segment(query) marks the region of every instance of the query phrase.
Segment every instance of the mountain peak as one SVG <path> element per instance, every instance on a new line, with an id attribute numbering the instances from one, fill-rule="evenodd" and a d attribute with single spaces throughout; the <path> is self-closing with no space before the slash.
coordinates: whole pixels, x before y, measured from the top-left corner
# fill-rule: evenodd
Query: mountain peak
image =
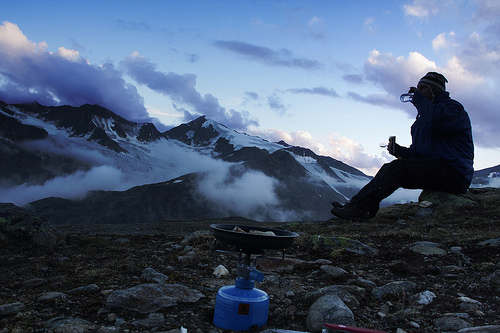
<path id="1" fill-rule="evenodd" d="M 212 144 L 219 135 L 221 134 L 219 130 L 219 124 L 210 120 L 210 119 L 205 116 L 201 116 L 190 122 L 177 126 L 163 133 L 164 136 L 169 139 L 176 139 L 189 145 L 204 146 Z"/>

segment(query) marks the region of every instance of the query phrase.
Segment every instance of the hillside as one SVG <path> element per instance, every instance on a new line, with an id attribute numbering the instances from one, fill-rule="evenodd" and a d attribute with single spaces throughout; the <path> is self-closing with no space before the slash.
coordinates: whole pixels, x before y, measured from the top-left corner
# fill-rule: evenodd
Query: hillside
<path id="1" fill-rule="evenodd" d="M 216 293 L 221 286 L 234 284 L 236 256 L 214 251 L 215 247 L 227 250 L 219 241 L 216 245 L 210 227 L 212 223 L 265 226 L 293 231 L 300 234 L 285 252 L 285 261 L 257 260 L 258 268 L 266 278 L 256 286 L 271 295 L 268 324 L 252 332 L 276 332 L 277 328 L 304 332 L 318 332 L 318 322 L 338 319 L 339 306 L 350 315 L 341 317 L 357 326 L 395 333 L 444 332 L 500 332 L 498 289 L 500 285 L 500 227 L 499 188 L 471 189 L 465 201 L 435 201 L 434 205 L 404 204 L 383 208 L 375 218 L 367 222 L 334 219 L 322 222 L 271 223 L 237 219 L 110 225 L 82 225 L 51 227 L 31 212 L 8 205 L 0 206 L 0 254 L 3 259 L 0 277 L 0 331 L 117 332 L 178 332 L 181 326 L 192 332 L 227 333 L 212 324 Z M 187 294 L 172 293 L 174 301 L 160 306 L 154 298 L 138 296 L 136 300 L 119 304 L 110 300 L 113 292 L 144 288 L 159 288 L 163 283 Z M 222 263 L 230 273 L 220 278 L 213 276 L 214 269 Z M 281 253 L 267 250 L 265 256 L 281 258 Z M 327 308 L 321 308 L 322 300 L 329 300 Z"/>

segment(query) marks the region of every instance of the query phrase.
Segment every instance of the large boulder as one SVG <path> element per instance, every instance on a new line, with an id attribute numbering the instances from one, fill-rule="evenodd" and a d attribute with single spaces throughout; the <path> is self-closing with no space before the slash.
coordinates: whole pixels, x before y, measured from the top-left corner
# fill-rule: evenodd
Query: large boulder
<path id="1" fill-rule="evenodd" d="M 7 242 L 17 240 L 27 240 L 38 245 L 49 247 L 64 244 L 65 240 L 63 234 L 52 228 L 46 220 L 36 215 L 33 211 L 19 207 L 11 203 L 0 203 L 0 241 Z"/>
<path id="2" fill-rule="evenodd" d="M 151 284 L 143 284 L 124 290 L 115 290 L 107 297 L 106 306 L 110 309 L 122 308 L 142 313 L 152 313 L 160 309 L 175 306 L 180 302 L 187 303 L 196 303 L 200 298 L 205 297 L 201 292 L 178 284 Z"/>
<path id="3" fill-rule="evenodd" d="M 440 206 L 452 206 L 456 207 L 461 206 L 473 206 L 478 204 L 470 197 L 466 194 L 453 194 L 441 191 L 437 191 L 425 189 L 420 193 L 418 200 L 420 202 L 429 202 L 435 205 Z"/>

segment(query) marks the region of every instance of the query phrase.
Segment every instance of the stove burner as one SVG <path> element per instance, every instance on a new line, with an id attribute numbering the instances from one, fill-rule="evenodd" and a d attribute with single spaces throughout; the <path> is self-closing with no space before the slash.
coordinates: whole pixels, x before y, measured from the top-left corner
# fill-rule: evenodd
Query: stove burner
<path id="1" fill-rule="evenodd" d="M 255 326 L 259 327 L 267 324 L 269 304 L 269 296 L 263 291 L 254 287 L 254 283 L 263 281 L 265 275 L 256 269 L 257 256 L 252 263 L 251 255 L 263 254 L 263 249 L 282 249 L 284 258 L 284 249 L 291 245 L 298 234 L 283 230 L 252 226 L 240 226 L 225 224 L 211 224 L 211 228 L 216 240 L 233 246 L 234 252 L 238 252 L 237 277 L 234 285 L 221 287 L 217 294 L 213 322 L 217 327 L 236 331 L 247 330 Z"/>

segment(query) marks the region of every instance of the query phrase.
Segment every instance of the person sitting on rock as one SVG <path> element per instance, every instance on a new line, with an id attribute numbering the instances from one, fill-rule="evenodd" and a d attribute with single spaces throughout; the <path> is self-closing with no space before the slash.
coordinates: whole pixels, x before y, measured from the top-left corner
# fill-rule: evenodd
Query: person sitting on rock
<path id="1" fill-rule="evenodd" d="M 398 158 L 391 162 L 384 164 L 372 180 L 366 185 L 344 205 L 333 201 L 331 213 L 339 218 L 354 219 L 367 219 L 375 216 L 379 209 L 379 203 L 399 188 L 414 189 L 424 189 L 459 194 L 466 193 L 472 181 L 474 150 L 471 122 L 467 113 L 461 103 L 450 98 L 445 86 L 448 81 L 443 75 L 435 72 L 428 72 L 418 83 L 417 87 L 410 87 L 409 92 L 414 94 L 411 103 L 415 106 L 417 113 L 416 119 L 411 127 L 412 142 L 409 148 L 389 143 L 387 148 L 390 154 Z"/>

